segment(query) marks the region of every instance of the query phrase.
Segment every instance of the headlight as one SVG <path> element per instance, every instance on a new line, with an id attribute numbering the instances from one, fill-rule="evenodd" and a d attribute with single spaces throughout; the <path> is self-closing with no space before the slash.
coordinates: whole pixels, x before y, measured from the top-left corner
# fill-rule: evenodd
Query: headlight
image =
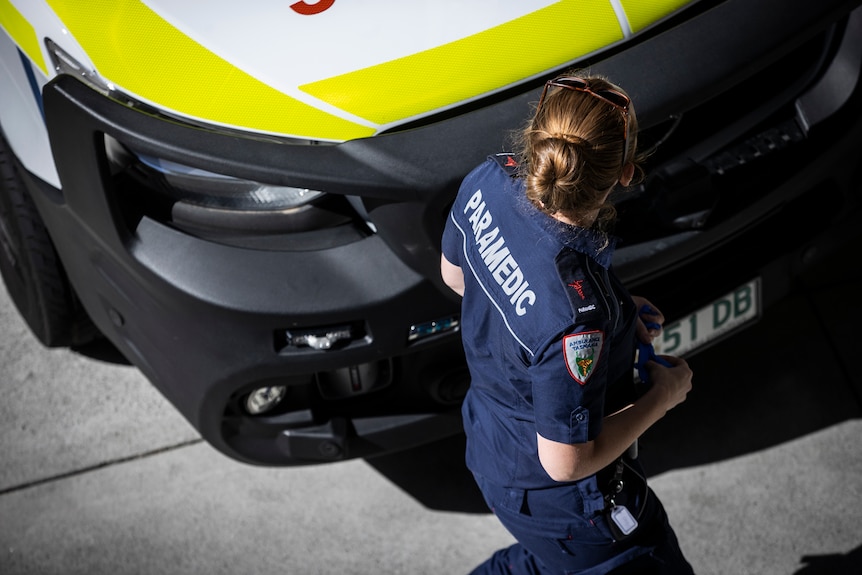
<path id="1" fill-rule="evenodd" d="M 300 250 L 324 249 L 357 241 L 376 232 L 360 198 L 343 196 L 310 189 L 274 185 L 233 177 L 131 150 L 113 138 L 105 135 L 105 148 L 117 194 L 115 199 L 132 233 L 142 217 L 148 217 L 204 239 L 249 248 Z M 132 108 L 144 110 L 150 115 L 210 130 L 212 126 L 153 108 L 122 92 L 92 69 L 83 65 L 53 41 L 46 39 L 45 43 L 56 72 L 74 76 L 103 95 L 113 98 Z M 316 141 L 283 137 L 266 137 L 295 144 L 322 144 Z M 251 138 L 256 135 L 240 131 L 240 135 Z M 326 231 L 325 236 L 308 232 Z M 220 127 L 220 133 L 233 130 Z"/>
<path id="2" fill-rule="evenodd" d="M 273 185 L 217 173 L 134 150 L 105 134 L 105 149 L 118 200 L 133 227 L 140 216 L 146 216 L 196 236 L 234 245 L 272 249 L 318 249 L 359 240 L 375 230 L 360 214 L 349 198 L 312 189 Z M 301 234 L 321 230 L 331 230 L 338 227 L 338 233 L 328 233 L 324 239 Z"/>
<path id="3" fill-rule="evenodd" d="M 273 186 L 223 175 L 157 158 L 135 154 L 141 165 L 150 169 L 163 179 L 165 183 L 164 190 L 177 200 L 200 206 L 234 210 L 284 210 L 301 207 L 322 196 L 323 192 L 302 188 Z"/>
<path id="4" fill-rule="evenodd" d="M 129 149 L 110 136 L 105 136 L 106 153 L 114 171 L 129 170 L 150 184 L 157 184 L 157 190 L 175 200 L 198 206 L 228 210 L 277 211 L 294 209 L 311 203 L 323 196 L 323 192 L 302 188 L 275 186 L 216 173 L 164 159 L 142 154 Z"/>

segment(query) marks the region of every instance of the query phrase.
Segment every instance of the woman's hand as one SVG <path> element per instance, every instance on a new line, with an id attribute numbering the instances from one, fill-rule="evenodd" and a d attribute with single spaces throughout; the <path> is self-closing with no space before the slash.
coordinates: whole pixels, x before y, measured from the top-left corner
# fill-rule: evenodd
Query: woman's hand
<path id="1" fill-rule="evenodd" d="M 634 302 L 638 313 L 638 317 L 636 327 L 636 335 L 639 340 L 644 343 L 651 344 L 654 339 L 661 334 L 662 326 L 665 320 L 663 315 L 658 308 L 645 298 L 638 296 L 631 296 Z"/>
<path id="2" fill-rule="evenodd" d="M 669 411 L 684 401 L 692 388 L 692 371 L 686 361 L 680 358 L 660 355 L 670 366 L 664 366 L 652 361 L 647 363 L 652 385 L 646 393 L 634 403 L 604 418 L 601 432 L 594 440 L 576 445 L 556 442 L 537 434 L 539 461 L 552 480 L 560 482 L 575 481 L 588 476 L 607 466 L 622 453 L 641 435 Z"/>
<path id="3" fill-rule="evenodd" d="M 667 411 L 683 402 L 692 388 L 692 381 L 693 373 L 687 362 L 681 358 L 663 355 L 659 356 L 671 365 L 667 367 L 651 361 L 646 365 L 652 385 L 649 393 L 661 394 L 660 402 Z"/>

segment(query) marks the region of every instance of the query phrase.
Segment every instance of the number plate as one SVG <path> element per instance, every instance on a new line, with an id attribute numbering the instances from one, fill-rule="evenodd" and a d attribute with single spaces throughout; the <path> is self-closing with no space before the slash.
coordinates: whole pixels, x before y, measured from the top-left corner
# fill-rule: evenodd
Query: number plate
<path id="1" fill-rule="evenodd" d="M 744 326 L 759 317 L 761 305 L 760 296 L 760 278 L 756 278 L 679 321 L 664 325 L 663 334 L 653 342 L 657 353 L 675 356 L 685 356 Z"/>

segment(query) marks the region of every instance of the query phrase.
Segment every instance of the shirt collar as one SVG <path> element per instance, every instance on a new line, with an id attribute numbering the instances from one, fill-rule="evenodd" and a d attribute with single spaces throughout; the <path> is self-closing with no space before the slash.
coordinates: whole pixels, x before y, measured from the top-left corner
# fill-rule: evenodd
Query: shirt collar
<path id="1" fill-rule="evenodd" d="M 529 201 L 523 193 L 523 182 L 518 188 L 529 216 L 536 222 L 539 227 L 560 244 L 590 257 L 598 264 L 607 270 L 610 266 L 618 238 L 593 229 L 588 229 L 560 222 L 537 208 Z"/>

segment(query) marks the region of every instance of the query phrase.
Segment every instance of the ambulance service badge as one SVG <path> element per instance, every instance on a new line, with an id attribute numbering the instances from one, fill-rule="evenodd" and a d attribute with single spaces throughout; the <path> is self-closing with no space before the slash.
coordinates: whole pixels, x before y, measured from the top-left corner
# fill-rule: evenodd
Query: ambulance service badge
<path id="1" fill-rule="evenodd" d="M 603 345 L 604 339 L 604 333 L 599 330 L 566 335 L 563 342 L 567 367 L 570 374 L 580 385 L 585 385 L 596 369 Z"/>

